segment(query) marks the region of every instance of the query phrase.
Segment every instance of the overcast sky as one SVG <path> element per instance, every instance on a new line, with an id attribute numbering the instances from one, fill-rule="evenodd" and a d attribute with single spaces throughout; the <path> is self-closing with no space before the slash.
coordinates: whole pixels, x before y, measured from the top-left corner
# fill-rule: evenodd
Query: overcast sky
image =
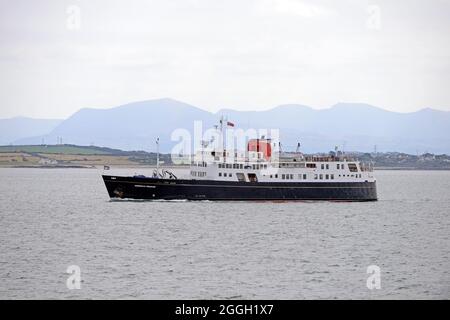
<path id="1" fill-rule="evenodd" d="M 134 101 L 170 97 L 213 111 L 226 107 L 244 110 L 266 109 L 280 104 L 297 103 L 317 108 L 328 107 L 338 102 L 362 102 L 399 112 L 415 111 L 425 107 L 450 111 L 450 0 L 407 0 L 403 1 L 327 0 L 310 1 L 304 0 L 166 0 L 160 1 L 138 0 L 117 1 L 113 0 L 14 0 L 0 0 L 0 119 L 21 115 L 42 118 L 66 118 L 82 107 L 107 108 Z"/>

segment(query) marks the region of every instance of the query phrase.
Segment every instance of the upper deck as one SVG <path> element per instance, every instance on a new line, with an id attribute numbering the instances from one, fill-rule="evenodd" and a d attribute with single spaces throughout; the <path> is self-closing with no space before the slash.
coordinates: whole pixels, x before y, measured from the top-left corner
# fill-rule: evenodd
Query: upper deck
<path id="1" fill-rule="evenodd" d="M 190 178 L 194 179 L 251 182 L 356 182 L 375 181 L 373 174 L 373 167 L 369 164 L 365 164 L 355 159 L 342 156 L 314 156 L 282 157 L 273 162 L 273 158 L 267 160 L 263 155 L 254 154 L 247 157 L 239 157 L 235 152 L 231 158 L 227 152 L 219 154 L 215 153 L 207 157 L 205 153 L 200 155 L 201 161 L 198 161 L 198 157 L 191 163 Z"/>

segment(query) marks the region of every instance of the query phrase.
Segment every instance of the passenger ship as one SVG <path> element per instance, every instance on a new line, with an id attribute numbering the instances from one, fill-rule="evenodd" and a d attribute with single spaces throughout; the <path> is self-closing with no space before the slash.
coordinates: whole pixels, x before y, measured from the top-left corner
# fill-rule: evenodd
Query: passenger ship
<path id="1" fill-rule="evenodd" d="M 120 176 L 102 175 L 110 198 L 115 199 L 174 200 L 200 200 L 245 201 L 254 200 L 283 201 L 306 200 L 351 201 L 377 201 L 376 181 L 372 166 L 363 164 L 355 159 L 348 158 L 340 152 L 332 152 L 326 156 L 306 156 L 299 154 L 289 157 L 282 157 L 278 160 L 273 159 L 271 139 L 249 139 L 246 153 L 239 154 L 235 151 L 230 153 L 224 149 L 220 151 L 201 152 L 201 157 L 192 162 L 190 168 L 190 177 L 181 179 L 166 170 L 159 170 L 159 164 L 152 177 L 140 176 Z"/>

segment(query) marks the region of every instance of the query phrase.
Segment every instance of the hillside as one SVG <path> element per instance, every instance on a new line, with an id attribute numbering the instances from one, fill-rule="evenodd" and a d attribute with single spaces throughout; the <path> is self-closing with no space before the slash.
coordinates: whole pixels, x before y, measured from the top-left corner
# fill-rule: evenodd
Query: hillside
<path id="1" fill-rule="evenodd" d="M 279 128 L 282 144 L 288 147 L 296 146 L 299 141 L 304 152 L 326 152 L 333 149 L 336 145 L 346 150 L 357 150 L 363 152 L 372 152 L 376 147 L 378 151 L 386 152 L 395 151 L 413 154 L 420 153 L 450 153 L 450 112 L 426 109 L 410 113 L 401 113 L 391 112 L 371 105 L 351 103 L 339 103 L 327 109 L 316 110 L 302 105 L 282 105 L 266 111 L 238 111 L 230 109 L 224 109 L 216 113 L 211 113 L 188 104 L 170 99 L 161 99 L 132 103 L 109 109 L 96 109 L 88 108 L 82 109 L 57 126 L 47 134 L 16 140 L 14 144 L 40 144 L 44 141 L 56 141 L 60 136 L 65 143 L 81 145 L 100 145 L 117 149 L 155 151 L 155 139 L 160 136 L 161 152 L 169 152 L 179 141 L 177 136 L 173 137 L 175 141 L 171 140 L 173 134 L 178 129 L 186 130 L 192 134 L 194 130 L 194 120 L 202 121 L 203 130 L 210 128 L 224 115 L 239 128 L 271 129 Z"/>

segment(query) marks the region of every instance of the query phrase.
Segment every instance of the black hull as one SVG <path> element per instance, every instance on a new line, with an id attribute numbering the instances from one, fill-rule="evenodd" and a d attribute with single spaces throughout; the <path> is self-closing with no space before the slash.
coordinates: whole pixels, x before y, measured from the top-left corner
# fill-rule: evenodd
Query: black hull
<path id="1" fill-rule="evenodd" d="M 108 176 L 102 175 L 109 195 L 113 199 L 167 200 L 203 200 L 230 201 L 267 200 L 271 201 L 282 200 L 317 200 L 340 201 L 377 201 L 376 182 L 328 182 L 270 183 L 258 182 L 254 183 L 246 182 L 233 182 L 206 180 L 160 179 L 141 177 L 130 177 Z"/>

